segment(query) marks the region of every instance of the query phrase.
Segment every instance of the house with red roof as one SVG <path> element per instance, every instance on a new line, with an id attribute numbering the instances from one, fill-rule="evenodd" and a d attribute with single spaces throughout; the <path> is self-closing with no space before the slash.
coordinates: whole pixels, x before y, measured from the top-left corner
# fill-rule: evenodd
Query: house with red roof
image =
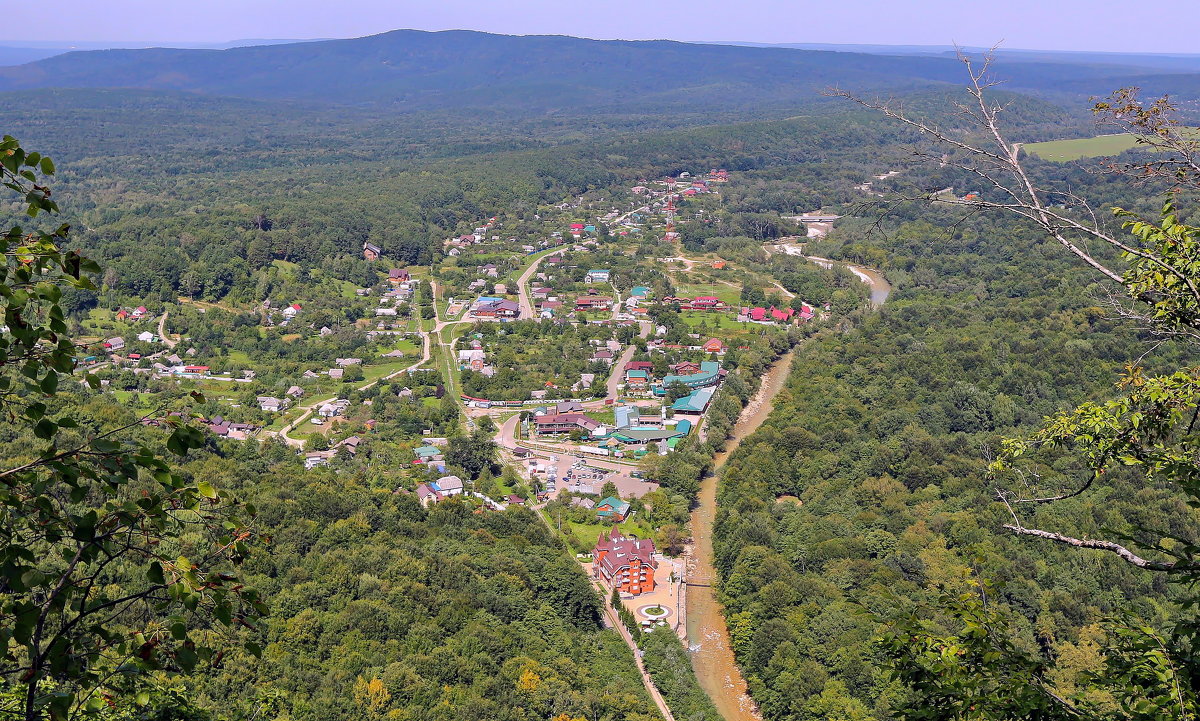
<path id="1" fill-rule="evenodd" d="M 609 587 L 623 594 L 638 595 L 651 592 L 655 589 L 654 573 L 658 566 L 655 546 L 652 540 L 626 537 L 615 526 L 609 533 L 601 533 L 593 550 L 592 572 L 595 578 L 603 579 Z"/>
<path id="2" fill-rule="evenodd" d="M 725 351 L 725 346 L 722 341 L 716 338 L 711 338 L 703 344 L 703 350 L 707 353 L 712 353 L 723 354 Z"/>
<path id="3" fill-rule="evenodd" d="M 690 308 L 698 310 L 719 310 L 725 307 L 725 303 L 715 296 L 698 296 L 689 302 Z"/>
<path id="4" fill-rule="evenodd" d="M 140 306 L 132 312 L 130 317 L 134 320 L 140 320 L 146 315 L 148 311 L 145 306 Z"/>

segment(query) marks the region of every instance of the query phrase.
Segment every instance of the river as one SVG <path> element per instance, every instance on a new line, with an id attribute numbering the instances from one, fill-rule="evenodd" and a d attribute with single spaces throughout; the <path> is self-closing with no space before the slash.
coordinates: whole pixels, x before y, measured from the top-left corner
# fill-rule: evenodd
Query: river
<path id="1" fill-rule="evenodd" d="M 794 355 L 793 351 L 781 357 L 766 373 L 758 391 L 743 411 L 733 429 L 726 449 L 715 455 L 713 469 L 702 481 L 698 496 L 698 504 L 691 516 L 693 544 L 688 555 L 686 603 L 686 633 L 694 670 L 700 685 L 712 700 L 725 721 L 762 721 L 748 692 L 747 685 L 736 664 L 722 607 L 716 596 L 717 575 L 713 561 L 712 535 L 717 507 L 718 479 L 730 456 L 745 438 L 758 429 L 771 412 L 773 400 L 784 386 L 789 375 Z M 881 274 L 870 268 L 843 264 L 871 288 L 871 303 L 876 309 L 885 302 L 892 288 Z M 831 264 L 835 262 L 821 258 L 808 258 L 817 264 Z"/>
<path id="2" fill-rule="evenodd" d="M 743 439 L 755 431 L 766 419 L 772 408 L 771 402 L 786 383 L 794 354 L 790 352 L 780 358 L 766 373 L 757 393 L 743 411 L 734 427 L 726 449 L 715 456 L 713 470 L 702 481 L 698 496 L 698 505 L 690 517 L 694 542 L 688 557 L 688 586 L 686 594 L 686 629 L 693 667 L 700 685 L 712 700 L 725 721 L 757 721 L 761 718 L 747 692 L 747 686 L 736 664 L 722 608 L 716 597 L 717 574 L 713 564 L 712 534 L 717 505 L 718 476 L 732 453 Z"/>

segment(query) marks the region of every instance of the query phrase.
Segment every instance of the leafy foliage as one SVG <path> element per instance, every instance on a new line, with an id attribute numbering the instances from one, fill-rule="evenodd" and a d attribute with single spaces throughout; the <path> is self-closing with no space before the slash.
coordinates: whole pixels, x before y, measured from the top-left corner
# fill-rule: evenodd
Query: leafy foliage
<path id="1" fill-rule="evenodd" d="M 10 424 L 28 426 L 42 447 L 25 458 L 5 458 L 11 465 L 0 472 L 0 578 L 6 591 L 0 603 L 0 656 L 4 678 L 20 687 L 19 706 L 10 711 L 30 721 L 48 716 L 59 719 L 80 708 L 94 710 L 103 705 L 102 694 L 113 677 L 161 667 L 187 671 L 218 658 L 224 630 L 267 613 L 257 593 L 241 584 L 227 569 L 246 557 L 255 533 L 232 514 L 236 504 L 206 481 L 188 482 L 147 446 L 129 447 L 118 435 L 130 425 L 104 429 L 79 418 L 57 401 L 71 392 L 59 384 L 72 376 L 77 349 L 66 333 L 61 300 L 63 287 L 92 288 L 86 275 L 99 269 L 76 252 L 60 250 L 69 228 L 62 226 L 49 233 L 10 228 L 3 237 L 4 266 L 0 270 L 5 326 L 0 337 L 0 408 Z M 23 150 L 16 140 L 6 135 L 0 147 L 4 187 L 21 194 L 29 217 L 58 210 L 42 178 L 55 172 L 51 159 Z M 179 457 L 202 443 L 200 432 L 176 421 L 165 448 Z"/>

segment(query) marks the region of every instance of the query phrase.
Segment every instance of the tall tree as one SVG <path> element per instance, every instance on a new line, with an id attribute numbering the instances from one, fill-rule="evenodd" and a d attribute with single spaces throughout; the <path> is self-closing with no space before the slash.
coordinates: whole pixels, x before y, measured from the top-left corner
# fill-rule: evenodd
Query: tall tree
<path id="1" fill-rule="evenodd" d="M 46 231 L 13 226 L 4 233 L 0 288 L 5 326 L 0 331 L 0 411 L 8 422 L 40 438 L 42 451 L 0 472 L 0 677 L 19 688 L 19 707 L 4 710 L 25 720 L 62 719 L 76 712 L 101 708 L 117 680 L 148 669 L 190 670 L 219 656 L 217 648 L 235 627 L 267 612 L 257 593 L 240 585 L 229 569 L 246 556 L 255 533 L 237 514 L 237 504 L 203 480 L 188 482 L 145 445 L 134 445 L 128 434 L 142 423 L 104 429 L 71 415 L 72 399 L 80 392 L 61 385 L 72 379 L 79 350 L 68 336 L 61 303 L 64 288 L 95 290 L 90 276 L 101 271 L 95 262 L 62 248 L 70 229 L 64 224 Z M 0 140 L 0 183 L 19 197 L 33 223 L 58 211 L 46 181 L 56 168 L 49 158 L 24 150 L 13 137 Z M 164 445 L 179 457 L 203 443 L 203 435 L 174 417 L 161 421 L 170 431 Z M 99 386 L 98 379 L 85 374 L 88 385 Z"/>

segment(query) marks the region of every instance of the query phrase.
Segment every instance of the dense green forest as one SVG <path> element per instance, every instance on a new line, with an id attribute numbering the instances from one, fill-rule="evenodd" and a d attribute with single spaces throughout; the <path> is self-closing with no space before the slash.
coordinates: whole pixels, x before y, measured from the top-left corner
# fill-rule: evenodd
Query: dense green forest
<path id="1" fill-rule="evenodd" d="M 1000 441 L 1083 399 L 1107 399 L 1122 367 L 1150 350 L 1136 328 L 1115 318 L 1096 275 L 1071 261 L 1058 245 L 996 216 L 956 217 L 952 212 L 911 206 L 892 209 L 880 233 L 846 225 L 813 251 L 878 265 L 898 287 L 886 305 L 845 332 L 823 332 L 799 346 L 792 375 L 767 423 L 741 446 L 723 477 L 717 531 L 717 560 L 735 651 L 767 719 L 889 718 L 903 693 L 891 683 L 874 642 L 880 618 L 934 601 L 942 588 L 960 592 L 973 574 L 999 582 L 998 600 L 1014 612 L 1023 646 L 1064 661 L 1063 684 L 1095 662 L 1095 629 L 1101 618 L 1130 609 L 1160 623 L 1176 615 L 1169 602 L 1177 594 L 1161 576 L 1148 575 L 1119 560 L 1021 540 L 999 529 L 1008 515 L 985 478 L 986 459 L 996 454 Z M 1197 519 L 1164 485 L 1136 482 L 1126 474 L 1112 473 L 1094 493 L 1040 510 L 1036 521 L 1081 535 L 1159 527 L 1186 535 Z M 1164 345 L 1145 361 L 1155 368 L 1180 359 L 1180 349 Z M 1095 180 L 1096 194 L 1113 199 L 1116 184 Z M 838 698 L 835 711 L 815 703 L 817 696 Z"/>

